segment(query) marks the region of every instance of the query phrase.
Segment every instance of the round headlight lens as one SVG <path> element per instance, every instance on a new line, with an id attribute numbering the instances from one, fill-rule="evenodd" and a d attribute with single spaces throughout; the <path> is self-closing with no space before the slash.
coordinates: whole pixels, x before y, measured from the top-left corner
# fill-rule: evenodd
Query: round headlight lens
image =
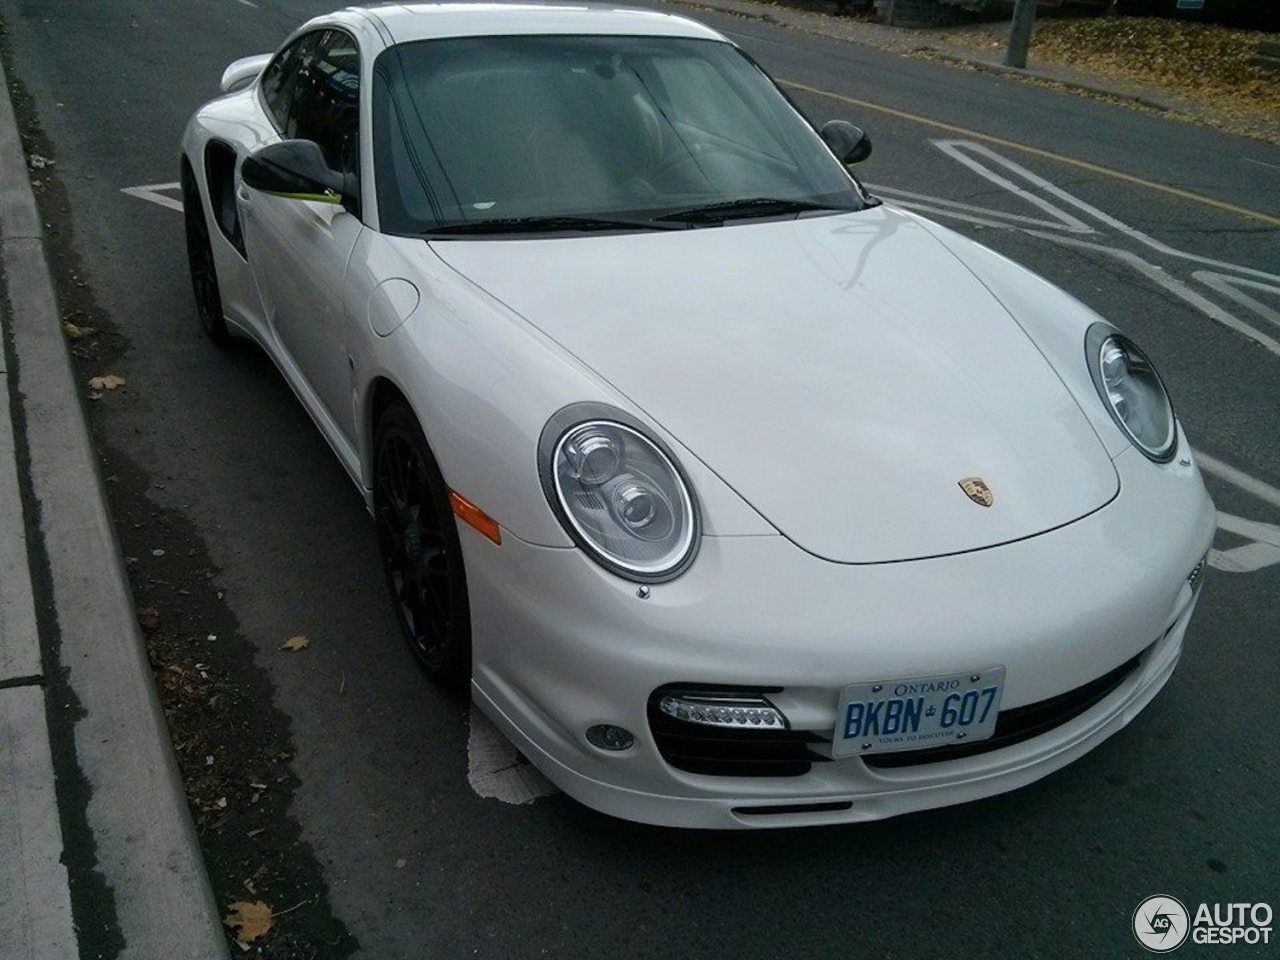
<path id="1" fill-rule="evenodd" d="M 662 579 L 679 571 L 691 556 L 696 540 L 696 515 L 687 486 L 671 459 L 654 442 L 636 429 L 618 422 L 597 420 L 575 425 L 563 433 L 554 448 L 550 465 L 555 495 L 573 538 L 609 570 L 632 579 L 651 580 Z"/>
<path id="2" fill-rule="evenodd" d="M 1162 382 L 1147 356 L 1127 338 L 1115 333 L 1100 335 L 1100 331 L 1089 338 L 1096 344 L 1096 351 L 1091 359 L 1096 385 L 1113 418 L 1134 444 L 1149 458 L 1157 462 L 1165 462 L 1173 456 L 1177 443 L 1176 422 L 1171 402 Z"/>
<path id="3" fill-rule="evenodd" d="M 599 486 L 617 474 L 623 460 L 625 445 L 622 438 L 603 430 L 588 430 L 577 431 L 564 445 L 563 450 L 572 476 L 586 486 Z"/>

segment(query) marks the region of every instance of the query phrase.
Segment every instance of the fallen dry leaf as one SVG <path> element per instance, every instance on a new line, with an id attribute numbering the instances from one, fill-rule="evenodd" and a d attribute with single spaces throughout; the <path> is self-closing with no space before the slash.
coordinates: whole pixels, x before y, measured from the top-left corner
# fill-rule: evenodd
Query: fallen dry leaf
<path id="1" fill-rule="evenodd" d="M 224 919 L 224 924 L 232 930 L 237 940 L 243 944 L 248 944 L 266 935 L 270 930 L 274 919 L 271 907 L 263 901 L 246 902 L 238 901 L 229 905 L 230 912 Z"/>
<path id="2" fill-rule="evenodd" d="M 94 328 L 90 327 L 83 327 L 65 320 L 63 325 L 65 334 L 69 339 L 76 340 L 89 336 L 96 332 Z"/>
<path id="3" fill-rule="evenodd" d="M 104 376 L 94 377 L 89 380 L 89 387 L 94 391 L 114 390 L 121 386 L 126 385 L 126 379 L 112 373 Z"/>
<path id="4" fill-rule="evenodd" d="M 139 623 L 143 630 L 150 632 L 158 628 L 159 624 L 159 613 L 155 608 L 141 607 L 137 608 L 137 615 Z"/>
<path id="5" fill-rule="evenodd" d="M 307 636 L 303 635 L 299 635 L 288 638 L 280 648 L 294 652 L 301 650 L 309 646 L 310 642 Z"/>
<path id="6" fill-rule="evenodd" d="M 1280 41 L 1280 34 L 1189 20 L 1146 16 L 1045 16 L 1038 22 L 1030 50 L 1033 64 L 1057 64 L 1140 87 L 1137 91 L 1177 97 L 1217 110 L 1239 131 L 1277 143 L 1275 119 L 1280 113 L 1280 82 L 1254 59 L 1264 43 Z M 1006 46 L 1008 24 L 996 22 L 939 31 L 935 36 L 951 44 L 988 52 Z"/>

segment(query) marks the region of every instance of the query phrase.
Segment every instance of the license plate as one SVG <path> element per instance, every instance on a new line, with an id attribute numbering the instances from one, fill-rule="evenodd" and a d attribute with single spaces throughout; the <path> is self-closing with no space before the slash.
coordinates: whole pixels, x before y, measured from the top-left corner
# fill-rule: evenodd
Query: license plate
<path id="1" fill-rule="evenodd" d="M 967 673 L 852 684 L 841 689 L 833 747 L 834 756 L 860 755 L 927 748 L 985 740 L 993 734 L 999 707 L 1005 672 L 1003 665 Z"/>

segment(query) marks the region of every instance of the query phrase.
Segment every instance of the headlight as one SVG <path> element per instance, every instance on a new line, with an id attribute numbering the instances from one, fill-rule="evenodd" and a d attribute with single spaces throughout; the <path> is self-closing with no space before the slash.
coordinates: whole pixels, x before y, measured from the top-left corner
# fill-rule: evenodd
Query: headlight
<path id="1" fill-rule="evenodd" d="M 624 412 L 597 404 L 575 404 L 559 412 L 544 428 L 538 452 L 544 490 L 556 515 L 575 542 L 606 569 L 628 579 L 645 582 L 670 580 L 682 572 L 692 560 L 698 544 L 699 518 L 689 487 L 665 445 L 647 435 L 642 425 Z"/>
<path id="2" fill-rule="evenodd" d="M 1148 358 L 1135 344 L 1106 324 L 1097 323 L 1089 328 L 1086 337 L 1086 353 L 1090 371 L 1099 394 L 1115 422 L 1143 454 L 1155 462 L 1168 462 L 1174 455 L 1177 444 L 1176 422 L 1170 398 L 1158 374 Z"/>

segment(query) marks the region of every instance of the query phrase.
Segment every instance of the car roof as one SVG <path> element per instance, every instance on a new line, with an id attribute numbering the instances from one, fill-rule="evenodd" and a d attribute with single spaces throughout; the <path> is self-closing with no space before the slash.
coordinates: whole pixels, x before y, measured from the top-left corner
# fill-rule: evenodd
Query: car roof
<path id="1" fill-rule="evenodd" d="M 543 3 L 450 2 L 442 3 L 388 4 L 360 8 L 361 12 L 377 18 L 396 43 L 448 37 L 473 36 L 555 34 L 592 34 L 684 37 L 725 41 L 724 37 L 710 28 L 690 19 L 657 11 L 590 3 Z"/>

